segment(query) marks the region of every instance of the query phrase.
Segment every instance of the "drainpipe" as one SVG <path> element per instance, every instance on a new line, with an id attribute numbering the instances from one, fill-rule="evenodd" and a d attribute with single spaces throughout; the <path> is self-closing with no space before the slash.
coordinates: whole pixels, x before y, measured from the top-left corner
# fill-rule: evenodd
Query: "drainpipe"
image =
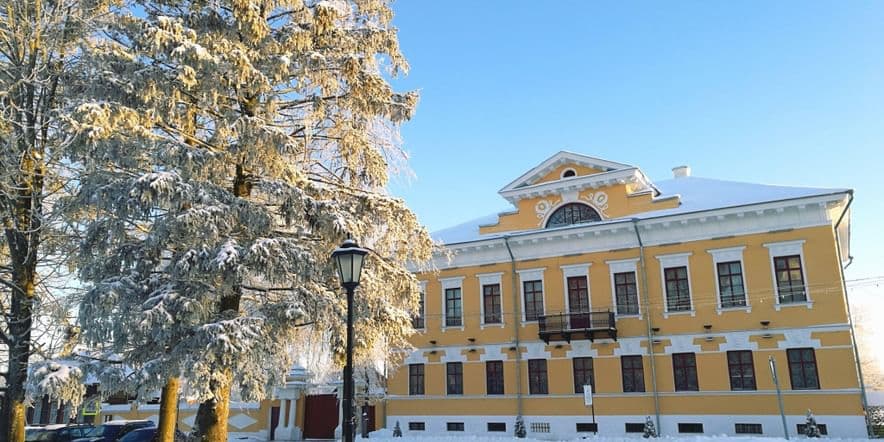
<path id="1" fill-rule="evenodd" d="M 858 348 L 856 338 L 854 324 L 851 311 L 845 273 L 844 269 L 852 263 L 852 257 L 850 257 L 847 265 L 839 264 L 839 269 L 842 287 L 844 293 L 850 331 L 851 342 L 855 359 L 855 366 L 861 390 L 861 401 L 865 418 L 868 436 L 873 438 L 874 434 L 868 412 L 868 404 Z M 841 240 L 839 232 L 839 227 L 848 212 L 854 198 L 852 190 L 848 190 L 848 201 L 834 227 L 836 243 L 837 259 L 841 262 L 842 253 Z"/>
<path id="2" fill-rule="evenodd" d="M 644 310 L 647 317 L 646 323 L 647 327 L 648 351 L 650 362 L 651 371 L 652 389 L 654 401 L 656 424 L 658 435 L 662 435 L 661 419 L 660 414 L 660 403 L 657 383 L 655 355 L 653 346 L 654 334 L 652 324 L 652 317 L 650 309 L 649 290 L 646 268 L 644 246 L 638 227 L 638 218 L 632 218 L 632 222 L 635 234 L 639 245 L 640 257 L 640 269 L 642 280 L 643 289 L 641 292 L 643 295 Z"/>
<path id="3" fill-rule="evenodd" d="M 510 258 L 512 303 L 514 312 L 513 324 L 514 332 L 514 339 L 516 358 L 516 370 L 517 420 L 521 419 L 523 411 L 522 383 L 522 357 L 520 349 L 520 333 L 521 313 L 520 304 L 518 296 L 518 289 L 515 259 L 509 243 L 509 236 L 504 236 L 503 239 Z"/>

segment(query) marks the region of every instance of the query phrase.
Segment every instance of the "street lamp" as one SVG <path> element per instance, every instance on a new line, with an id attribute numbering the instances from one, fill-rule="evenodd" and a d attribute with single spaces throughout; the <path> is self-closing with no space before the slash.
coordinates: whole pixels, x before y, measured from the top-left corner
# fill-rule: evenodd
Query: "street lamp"
<path id="1" fill-rule="evenodd" d="M 354 388 L 353 375 L 353 304 L 354 290 L 360 283 L 361 272 L 364 258 L 369 251 L 359 247 L 355 240 L 347 239 L 332 253 L 332 257 L 335 262 L 342 285 L 347 290 L 347 327 L 346 360 L 343 377 L 343 401 L 342 438 L 344 442 L 353 442 L 354 438 L 353 405 Z"/>

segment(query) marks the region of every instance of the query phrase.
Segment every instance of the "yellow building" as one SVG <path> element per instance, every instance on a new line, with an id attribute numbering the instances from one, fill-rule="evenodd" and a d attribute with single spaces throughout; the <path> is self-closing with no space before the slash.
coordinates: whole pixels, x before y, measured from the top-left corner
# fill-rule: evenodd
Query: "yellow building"
<path id="1" fill-rule="evenodd" d="M 385 423 L 391 429 L 398 421 L 404 434 L 513 434 L 516 416 L 522 416 L 529 437 L 571 436 L 596 430 L 602 435 L 640 434 L 648 416 L 663 434 L 760 434 L 782 437 L 783 427 L 769 361 L 776 364 L 789 433 L 795 436 L 809 407 L 830 436 L 864 436 L 866 429 L 852 330 L 848 318 L 841 265 L 848 255 L 851 190 L 784 187 L 694 178 L 687 167 L 674 168 L 674 179 L 654 183 L 637 167 L 561 151 L 507 185 L 499 192 L 515 209 L 436 233 L 451 256 L 437 256 L 436 272 L 419 274 L 424 291 L 423 311 L 415 320 L 414 351 L 388 382 Z M 584 385 L 592 385 L 592 407 L 587 406 Z"/>

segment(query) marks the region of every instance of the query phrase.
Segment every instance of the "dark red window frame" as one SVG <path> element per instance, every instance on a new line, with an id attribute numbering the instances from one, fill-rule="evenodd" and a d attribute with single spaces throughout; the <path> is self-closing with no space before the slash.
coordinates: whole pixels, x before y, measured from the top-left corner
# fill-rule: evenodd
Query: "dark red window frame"
<path id="1" fill-rule="evenodd" d="M 739 351 L 727 351 L 727 357 L 731 390 L 757 390 L 756 384 L 752 351 L 746 350 L 741 350 Z"/>
<path id="2" fill-rule="evenodd" d="M 674 382 L 675 380 L 675 391 L 699 391 L 697 372 L 696 358 L 694 353 L 675 353 L 672 355 Z"/>
<path id="3" fill-rule="evenodd" d="M 548 385 L 547 362 L 545 359 L 532 359 L 528 361 L 529 390 L 529 394 L 548 394 Z"/>
<path id="4" fill-rule="evenodd" d="M 623 392 L 645 392 L 645 387 L 643 367 L 643 357 L 640 355 L 626 355 L 621 357 L 621 365 L 623 388 Z"/>
<path id="5" fill-rule="evenodd" d="M 504 394 L 504 382 L 503 361 L 486 361 L 486 393 L 489 395 L 500 395 Z"/>
<path id="6" fill-rule="evenodd" d="M 501 295 L 500 284 L 488 284 L 482 286 L 483 294 L 484 316 L 484 324 L 497 324 L 502 323 L 501 304 Z"/>
<path id="7" fill-rule="evenodd" d="M 409 364 L 409 395 L 421 395 L 425 394 L 424 384 L 424 378 L 425 374 L 424 369 L 424 364 Z"/>
<path id="8" fill-rule="evenodd" d="M 535 321 L 544 314 L 543 301 L 543 287 L 542 280 L 523 281 L 523 288 L 525 308 L 525 321 Z"/>
<path id="9" fill-rule="evenodd" d="M 797 390 L 815 390 L 820 389 L 818 368 L 815 356 L 815 352 L 813 348 L 796 348 L 794 349 L 787 349 L 787 356 L 792 389 Z"/>

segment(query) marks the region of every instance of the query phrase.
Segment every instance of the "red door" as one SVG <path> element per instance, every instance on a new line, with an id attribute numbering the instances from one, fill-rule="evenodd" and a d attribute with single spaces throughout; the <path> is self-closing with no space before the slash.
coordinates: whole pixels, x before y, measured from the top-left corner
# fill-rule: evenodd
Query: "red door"
<path id="1" fill-rule="evenodd" d="M 567 286 L 569 301 L 570 325 L 569 329 L 579 329 L 590 328 L 589 302 L 588 295 L 587 281 L 585 276 L 571 277 L 567 278 Z"/>
<path id="2" fill-rule="evenodd" d="M 304 439 L 334 439 L 334 431 L 338 424 L 338 415 L 339 409 L 336 395 L 315 395 L 306 397 L 305 410 Z"/>

